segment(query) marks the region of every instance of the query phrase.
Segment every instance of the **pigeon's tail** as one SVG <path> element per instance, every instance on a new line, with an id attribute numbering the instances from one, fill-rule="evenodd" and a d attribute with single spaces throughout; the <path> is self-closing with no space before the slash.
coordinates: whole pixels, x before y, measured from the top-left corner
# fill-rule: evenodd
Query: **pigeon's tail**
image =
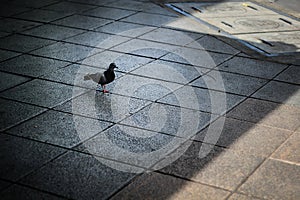
<path id="1" fill-rule="evenodd" d="M 90 74 L 88 74 L 84 76 L 84 81 L 89 80 L 91 79 Z"/>

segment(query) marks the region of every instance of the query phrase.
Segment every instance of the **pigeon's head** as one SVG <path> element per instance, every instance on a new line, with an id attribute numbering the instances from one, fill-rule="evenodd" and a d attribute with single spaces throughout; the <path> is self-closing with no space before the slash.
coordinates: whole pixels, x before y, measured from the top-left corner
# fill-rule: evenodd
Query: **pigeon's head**
<path id="1" fill-rule="evenodd" d="M 115 63 L 111 63 L 109 66 L 110 71 L 111 70 L 115 70 L 113 69 L 118 68 Z"/>

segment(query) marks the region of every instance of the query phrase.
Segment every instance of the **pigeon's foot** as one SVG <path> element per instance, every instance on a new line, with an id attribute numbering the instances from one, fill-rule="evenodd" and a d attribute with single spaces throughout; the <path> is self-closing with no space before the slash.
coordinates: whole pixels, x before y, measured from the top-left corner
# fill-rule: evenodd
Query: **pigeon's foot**
<path id="1" fill-rule="evenodd" d="M 109 91 L 108 90 L 104 90 L 101 88 L 97 88 L 96 91 L 97 91 L 105 93 L 109 93 Z"/>

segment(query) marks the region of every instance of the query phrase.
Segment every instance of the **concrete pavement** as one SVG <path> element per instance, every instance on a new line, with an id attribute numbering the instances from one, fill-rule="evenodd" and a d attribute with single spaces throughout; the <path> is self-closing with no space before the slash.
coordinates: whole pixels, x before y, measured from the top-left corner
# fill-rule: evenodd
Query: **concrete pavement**
<path id="1" fill-rule="evenodd" d="M 0 16 L 0 99 L 1 103 L 0 138 L 0 199 L 238 199 L 300 199 L 300 158 L 299 148 L 300 130 L 299 53 L 286 56 L 266 57 L 223 35 L 211 32 L 206 26 L 146 0 L 127 1 L 109 0 L 72 0 L 68 1 L 58 0 L 24 1 L 1 1 Z M 96 84 L 83 80 L 84 74 L 104 71 L 112 61 L 120 68 L 116 72 L 117 79 L 107 86 L 111 93 L 105 95 L 95 90 Z"/>

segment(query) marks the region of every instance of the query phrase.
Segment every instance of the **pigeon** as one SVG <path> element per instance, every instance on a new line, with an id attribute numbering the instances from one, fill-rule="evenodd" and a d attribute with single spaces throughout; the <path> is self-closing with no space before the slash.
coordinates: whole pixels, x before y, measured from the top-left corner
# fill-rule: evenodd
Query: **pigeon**
<path id="1" fill-rule="evenodd" d="M 113 80 L 114 82 L 115 76 L 114 69 L 117 68 L 118 68 L 115 63 L 111 63 L 106 71 L 103 72 L 105 73 L 102 73 L 88 74 L 84 76 L 84 80 L 87 81 L 87 80 L 91 80 L 97 83 L 98 84 L 100 84 L 103 90 L 101 91 L 104 93 L 108 93 L 109 91 L 105 89 L 106 84 L 111 83 Z"/>

